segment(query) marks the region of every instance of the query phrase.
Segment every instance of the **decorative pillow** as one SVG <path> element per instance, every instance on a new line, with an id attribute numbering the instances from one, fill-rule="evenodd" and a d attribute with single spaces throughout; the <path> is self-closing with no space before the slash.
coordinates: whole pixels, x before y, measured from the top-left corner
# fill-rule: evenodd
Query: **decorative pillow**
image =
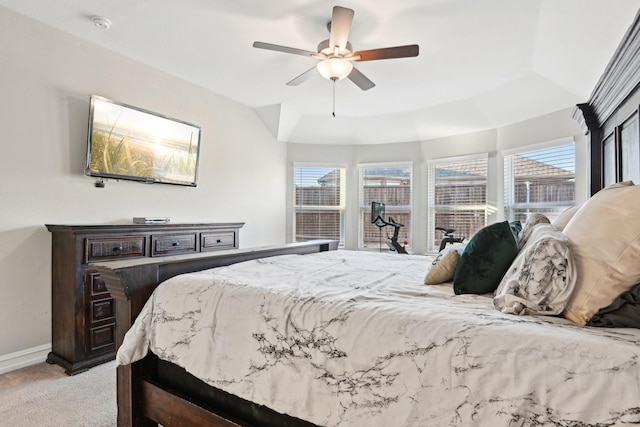
<path id="1" fill-rule="evenodd" d="M 640 281 L 640 187 L 628 181 L 610 186 L 598 192 L 583 205 L 568 223 L 564 231 L 570 240 L 577 271 L 577 283 L 563 315 L 570 320 L 581 325 L 585 325 L 598 310 L 611 304 L 617 296 L 628 290 Z"/>
<path id="2" fill-rule="evenodd" d="M 540 213 L 534 213 L 529 216 L 526 222 L 521 233 L 519 235 L 519 247 L 521 250 L 528 240 L 532 230 L 535 225 L 542 223 L 549 224 L 550 222 L 548 218 L 544 215 Z"/>
<path id="3" fill-rule="evenodd" d="M 624 292 L 614 300 L 613 304 L 601 309 L 591 318 L 587 324 L 588 326 L 605 327 L 621 327 L 640 328 L 640 284 L 633 286 L 629 291 Z"/>
<path id="4" fill-rule="evenodd" d="M 569 244 L 569 239 L 552 225 L 548 223 L 540 223 L 530 227 L 530 236 L 513 262 L 497 288 L 493 302 L 494 306 L 503 313 L 518 314 L 530 314 L 553 315 L 560 314 L 565 307 L 570 297 L 576 281 L 575 267 Z"/>
<path id="5" fill-rule="evenodd" d="M 553 220 L 552 223 L 558 230 L 563 231 L 566 226 L 571 219 L 584 204 L 580 204 L 569 208 L 560 213 L 560 215 Z"/>
<path id="6" fill-rule="evenodd" d="M 456 248 L 446 251 L 444 250 L 436 257 L 424 280 L 424 284 L 429 285 L 434 285 L 451 281 L 453 277 L 460 257 L 460 253 Z"/>
<path id="7" fill-rule="evenodd" d="M 518 253 L 517 235 L 521 231 L 522 227 L 519 221 L 511 223 L 504 221 L 484 227 L 475 234 L 468 243 L 460 257 L 453 279 L 455 294 L 481 294 L 494 292 L 505 273 Z"/>

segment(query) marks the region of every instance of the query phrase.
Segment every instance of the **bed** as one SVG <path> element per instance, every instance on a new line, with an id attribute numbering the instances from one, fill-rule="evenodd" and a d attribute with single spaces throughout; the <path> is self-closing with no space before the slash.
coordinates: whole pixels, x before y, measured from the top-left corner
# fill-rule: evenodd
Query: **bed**
<path id="1" fill-rule="evenodd" d="M 164 425 L 323 426 L 526 425 L 617 425 L 640 422 L 640 328 L 594 328 L 581 326 L 560 316 L 516 316 L 498 311 L 494 294 L 456 294 L 451 283 L 425 286 L 423 279 L 433 265 L 433 257 L 336 250 L 336 241 L 314 241 L 280 247 L 238 251 L 202 256 L 180 256 L 167 260 L 116 261 L 97 265 L 110 287 L 129 295 L 129 310 L 118 310 L 119 320 L 127 313 L 132 327 L 118 332 L 118 425 L 147 425 L 158 422 Z M 150 297 L 136 301 L 135 294 L 154 290 Z M 529 241 L 537 242 L 535 231 Z"/>
<path id="2" fill-rule="evenodd" d="M 429 259 L 425 257 L 337 251 L 337 241 L 316 241 L 272 247 L 157 259 L 106 262 L 95 265 L 117 302 L 118 390 L 118 426 L 184 425 L 292 427 L 333 426 L 545 425 L 619 425 L 640 423 L 640 328 L 598 328 L 582 326 L 579 309 L 571 321 L 564 316 L 516 315 L 497 311 L 493 295 L 456 295 L 450 283 L 426 286 L 422 283 Z M 637 165 L 626 163 L 640 144 L 638 129 L 640 97 L 640 25 L 637 17 L 587 103 L 578 105 L 573 115 L 588 136 L 591 156 L 590 183 L 593 196 L 609 185 L 639 173 Z M 577 247 L 582 269 L 605 263 L 603 280 L 618 280 L 619 271 L 607 270 L 607 261 L 587 262 L 589 256 L 603 254 Z M 206 315 L 186 297 L 216 292 L 212 314 Z M 605 228 L 615 229 L 620 223 L 614 220 L 600 224 L 601 234 L 616 243 Z M 592 232 L 578 229 L 576 215 L 566 227 L 587 239 Z M 192 307 L 186 314 L 172 311 L 173 301 Z M 188 349 L 187 344 L 209 349 L 209 357 Z M 638 250 L 638 236 L 631 236 L 631 247 Z M 606 289 L 616 294 L 622 290 L 611 286 Z"/>
<path id="3" fill-rule="evenodd" d="M 175 363 L 213 387 L 317 425 L 351 427 L 449 425 L 614 425 L 629 421 L 640 422 L 640 372 L 637 359 L 640 352 L 640 330 L 584 328 L 559 317 L 515 316 L 495 310 L 490 295 L 455 295 L 450 283 L 426 287 L 422 282 L 430 257 L 354 251 L 328 251 L 304 255 L 281 255 L 173 277 L 158 287 L 127 335 L 116 360 L 123 366 L 139 361 L 149 350 L 162 360 Z"/>

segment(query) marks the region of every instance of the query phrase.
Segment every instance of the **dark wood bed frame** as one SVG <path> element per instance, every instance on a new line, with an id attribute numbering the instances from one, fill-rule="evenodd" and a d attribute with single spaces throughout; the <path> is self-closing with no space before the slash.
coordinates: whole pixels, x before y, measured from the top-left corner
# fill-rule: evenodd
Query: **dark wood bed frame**
<path id="1" fill-rule="evenodd" d="M 236 426 L 287 427 L 310 426 L 307 422 L 281 415 L 208 386 L 174 365 L 159 360 L 152 354 L 129 366 L 119 366 L 117 372 L 118 426 L 151 426 L 160 423 L 165 426 L 191 426 L 202 425 L 223 427 Z M 616 182 L 628 179 L 624 174 L 629 146 L 639 146 L 640 64 L 640 23 L 637 15 L 609 64 L 589 100 L 575 108 L 573 115 L 585 132 L 590 150 L 590 191 L 593 195 L 607 184 L 606 177 Z M 168 259 L 106 262 L 95 266 L 104 279 L 110 292 L 117 300 L 117 345 L 121 345 L 123 337 L 153 290 L 161 281 L 178 274 L 231 264 L 246 260 L 289 253 L 308 253 L 337 249 L 337 241 L 317 241 L 315 242 L 290 244 L 272 248 L 237 250 L 224 253 L 199 254 Z"/>
<path id="2" fill-rule="evenodd" d="M 141 361 L 117 368 L 117 384 L 118 426 L 155 426 L 159 423 L 166 427 L 175 426 L 214 426 L 218 427 L 241 426 L 287 427 L 312 426 L 310 423 L 277 413 L 269 409 L 238 398 L 209 386 L 171 363 L 161 361 L 151 353 Z M 101 274 L 111 294 L 117 300 L 116 347 L 121 345 L 125 334 L 158 284 L 169 278 L 179 274 L 228 265 L 253 259 L 288 254 L 307 254 L 338 249 L 338 242 L 333 240 L 316 240 L 307 242 L 294 243 L 271 247 L 242 249 L 167 257 L 111 261 L 92 264 L 92 268 Z"/>

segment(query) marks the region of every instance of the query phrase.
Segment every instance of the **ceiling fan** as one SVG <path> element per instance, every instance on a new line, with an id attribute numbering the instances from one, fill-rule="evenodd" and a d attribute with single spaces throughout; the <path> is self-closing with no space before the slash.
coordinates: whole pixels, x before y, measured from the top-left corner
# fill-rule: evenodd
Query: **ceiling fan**
<path id="1" fill-rule="evenodd" d="M 364 91 L 372 88 L 376 85 L 357 69 L 353 66 L 352 61 L 358 62 L 419 56 L 419 46 L 415 44 L 411 45 L 366 50 L 353 52 L 352 46 L 348 39 L 354 15 L 354 10 L 334 5 L 331 21 L 327 24 L 330 32 L 330 38 L 319 43 L 316 52 L 261 42 L 255 41 L 252 47 L 317 58 L 319 60 L 318 64 L 287 83 L 290 86 L 296 86 L 307 80 L 313 73 L 315 69 L 324 77 L 335 82 L 346 77 Z"/>

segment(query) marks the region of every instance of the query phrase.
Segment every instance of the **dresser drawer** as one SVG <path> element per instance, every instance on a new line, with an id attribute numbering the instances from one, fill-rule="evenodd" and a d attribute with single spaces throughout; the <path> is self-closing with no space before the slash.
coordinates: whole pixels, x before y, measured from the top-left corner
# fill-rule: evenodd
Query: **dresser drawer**
<path id="1" fill-rule="evenodd" d="M 96 323 L 108 320 L 115 320 L 115 298 L 107 298 L 105 299 L 91 301 L 90 317 L 91 323 Z"/>
<path id="2" fill-rule="evenodd" d="M 99 273 L 95 271 L 91 270 L 85 270 L 85 283 L 88 284 L 88 291 L 91 298 L 98 296 L 99 297 L 109 297 L 109 292 L 104 281 Z"/>
<path id="3" fill-rule="evenodd" d="M 132 236 L 130 237 L 106 238 L 86 239 L 85 254 L 85 262 L 124 258 L 145 257 L 145 236 Z"/>
<path id="4" fill-rule="evenodd" d="M 232 249 L 236 247 L 236 232 L 222 232 L 220 233 L 203 233 L 201 236 L 201 252 L 228 249 Z"/>
<path id="5" fill-rule="evenodd" d="M 89 352 L 93 352 L 100 351 L 100 352 L 109 351 L 115 349 L 115 323 L 114 323 L 103 326 L 89 329 Z"/>
<path id="6" fill-rule="evenodd" d="M 152 236 L 152 256 L 157 256 L 193 252 L 197 251 L 197 233 L 192 233 L 190 234 L 160 235 Z"/>

